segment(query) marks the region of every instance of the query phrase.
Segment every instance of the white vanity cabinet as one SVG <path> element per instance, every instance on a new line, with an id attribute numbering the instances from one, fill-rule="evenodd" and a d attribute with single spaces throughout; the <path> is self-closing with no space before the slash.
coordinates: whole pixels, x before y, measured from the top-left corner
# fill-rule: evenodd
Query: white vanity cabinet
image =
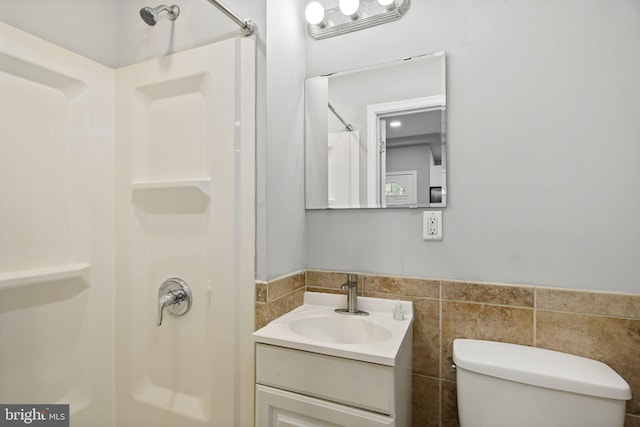
<path id="1" fill-rule="evenodd" d="M 401 352 L 397 366 L 389 366 L 263 344 L 256 344 L 256 370 L 257 378 L 256 399 L 256 427 L 313 427 L 317 426 L 372 427 L 382 426 L 407 427 L 411 425 L 411 372 L 411 347 L 409 342 L 408 350 Z"/>
<path id="2" fill-rule="evenodd" d="M 344 308 L 346 296 L 340 295 L 305 292 L 303 305 L 276 319 L 253 334 L 256 345 L 256 427 L 411 427 L 411 392 L 413 303 L 406 301 L 396 301 L 358 296 L 358 308 L 367 312 L 364 316 L 337 314 L 335 308 Z"/>

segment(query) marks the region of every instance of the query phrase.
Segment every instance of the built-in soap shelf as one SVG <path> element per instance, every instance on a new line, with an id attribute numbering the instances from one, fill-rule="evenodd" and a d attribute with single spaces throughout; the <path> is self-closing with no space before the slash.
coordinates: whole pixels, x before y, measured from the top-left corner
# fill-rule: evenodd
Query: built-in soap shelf
<path id="1" fill-rule="evenodd" d="M 169 181 L 147 182 L 142 182 L 132 183 L 132 188 L 134 192 L 147 192 L 178 191 L 182 191 L 189 192 L 194 190 L 198 191 L 208 198 L 209 194 L 210 179 L 202 179 L 200 180 L 183 180 Z"/>
<path id="2" fill-rule="evenodd" d="M 52 282 L 59 282 L 71 279 L 85 279 L 90 267 L 89 263 L 76 263 L 49 267 L 0 273 L 0 290 L 12 288 L 29 286 Z"/>
<path id="3" fill-rule="evenodd" d="M 78 294 L 89 287 L 89 275 L 90 263 L 73 263 L 48 267 L 0 273 L 0 313 L 69 299 Z"/>
<path id="4" fill-rule="evenodd" d="M 210 199 L 210 179 L 199 179 L 197 180 L 181 180 L 146 182 L 135 182 L 131 184 L 132 192 L 132 199 L 134 203 L 145 210 L 150 213 L 194 213 L 203 212 L 206 208 Z"/>

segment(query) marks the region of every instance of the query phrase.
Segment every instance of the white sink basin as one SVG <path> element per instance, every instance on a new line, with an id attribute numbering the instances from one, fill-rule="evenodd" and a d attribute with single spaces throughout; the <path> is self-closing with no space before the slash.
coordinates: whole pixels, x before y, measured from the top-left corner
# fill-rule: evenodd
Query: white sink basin
<path id="1" fill-rule="evenodd" d="M 386 365 L 394 367 L 400 350 L 404 340 L 411 340 L 411 330 L 413 315 L 413 303 L 405 301 L 401 302 L 405 315 L 404 320 L 395 320 L 392 313 L 397 301 L 377 298 L 358 297 L 358 308 L 369 312 L 369 316 L 360 316 L 336 313 L 333 309 L 346 307 L 346 295 L 326 294 L 305 292 L 303 305 L 275 320 L 253 334 L 256 342 Z"/>
<path id="2" fill-rule="evenodd" d="M 289 324 L 290 330 L 301 336 L 328 343 L 360 344 L 386 340 L 392 337 L 392 332 L 387 328 L 372 321 L 368 317 L 340 314 L 335 312 L 327 315 L 304 317 L 293 320 Z"/>

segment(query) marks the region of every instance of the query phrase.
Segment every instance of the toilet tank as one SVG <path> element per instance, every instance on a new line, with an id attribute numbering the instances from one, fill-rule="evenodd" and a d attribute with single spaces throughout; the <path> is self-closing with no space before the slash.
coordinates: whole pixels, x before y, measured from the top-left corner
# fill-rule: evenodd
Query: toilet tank
<path id="1" fill-rule="evenodd" d="M 577 356 L 549 350 L 519 345 L 468 339 L 456 339 L 453 343 L 453 359 L 456 366 L 458 413 L 461 427 L 624 427 L 625 401 L 631 398 L 630 386 L 605 363 Z"/>

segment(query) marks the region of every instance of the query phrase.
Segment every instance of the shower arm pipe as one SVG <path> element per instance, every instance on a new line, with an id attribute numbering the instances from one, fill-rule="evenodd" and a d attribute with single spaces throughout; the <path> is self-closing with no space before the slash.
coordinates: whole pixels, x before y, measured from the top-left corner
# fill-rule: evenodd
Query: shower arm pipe
<path id="1" fill-rule="evenodd" d="M 233 21 L 240 27 L 242 32 L 245 36 L 249 36 L 254 32 L 255 28 L 255 24 L 249 19 L 244 19 L 239 16 L 225 5 L 216 0 L 206 0 L 218 9 Z"/>
<path id="2" fill-rule="evenodd" d="M 337 112 L 333 106 L 329 103 L 328 102 L 328 107 L 329 109 L 338 119 L 344 126 L 346 131 L 350 132 L 354 130 L 353 126 L 345 121 Z"/>

